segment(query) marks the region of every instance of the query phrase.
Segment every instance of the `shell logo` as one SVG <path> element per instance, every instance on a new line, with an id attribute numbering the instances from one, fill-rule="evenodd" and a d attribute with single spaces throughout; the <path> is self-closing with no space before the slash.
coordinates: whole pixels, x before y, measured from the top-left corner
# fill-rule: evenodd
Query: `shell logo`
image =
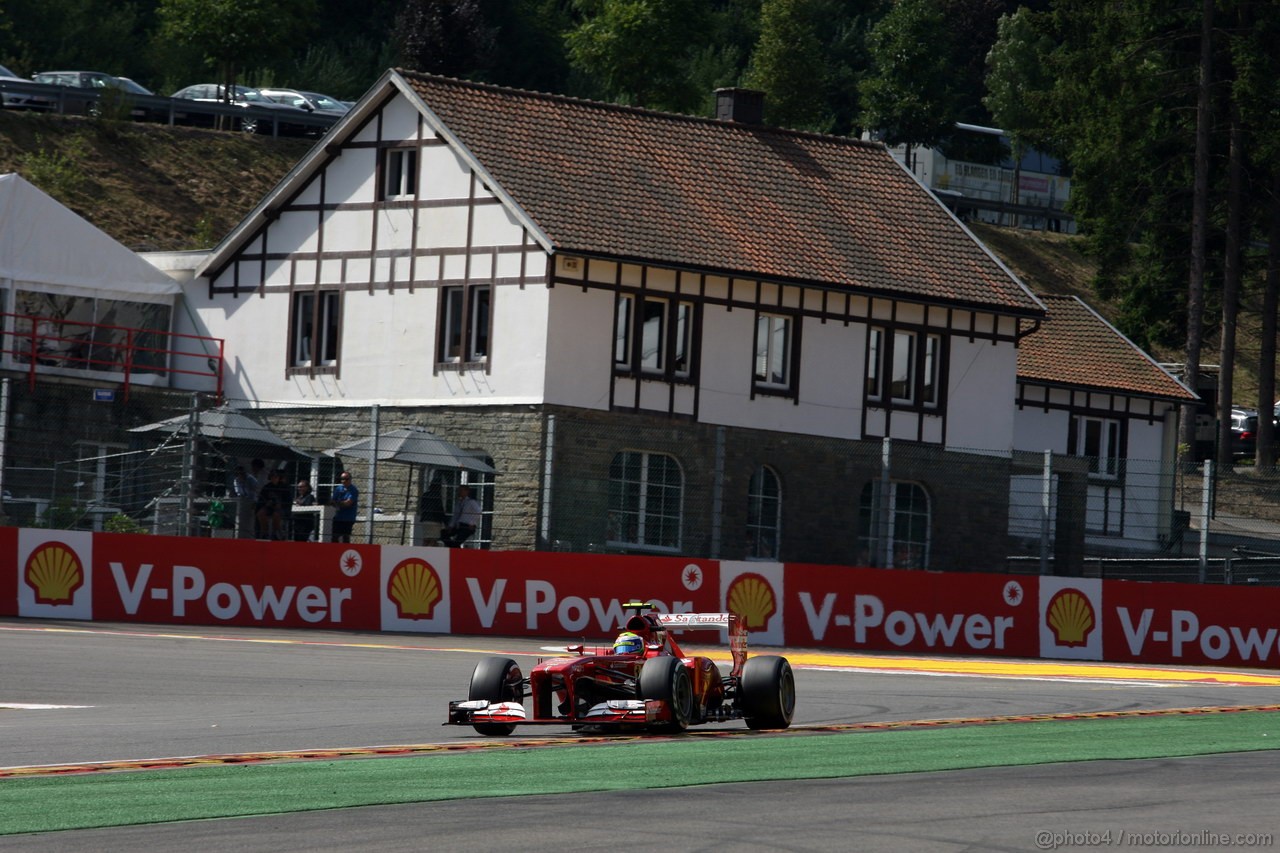
<path id="1" fill-rule="evenodd" d="M 401 562 L 392 570 L 388 578 L 387 596 L 396 604 L 398 619 L 431 619 L 436 604 L 442 599 L 442 590 L 439 577 L 433 568 L 421 559 L 413 558 Z"/>
<path id="2" fill-rule="evenodd" d="M 1097 623 L 1092 605 L 1086 596 L 1074 589 L 1062 589 L 1050 600 L 1046 609 L 1046 621 L 1054 633 L 1056 643 L 1061 646 L 1072 647 L 1086 646 L 1089 635 Z"/>
<path id="3" fill-rule="evenodd" d="M 769 620 L 777 611 L 777 604 L 775 594 L 767 580 L 760 575 L 753 572 L 737 576 L 728 588 L 726 598 L 728 610 L 739 615 L 748 630 L 765 630 Z"/>
<path id="4" fill-rule="evenodd" d="M 77 590 L 84 584 L 85 574 L 80 559 L 72 549 L 60 542 L 48 542 L 35 549 L 29 556 L 24 571 L 24 578 L 35 592 L 36 603 L 47 605 L 70 604 Z"/>

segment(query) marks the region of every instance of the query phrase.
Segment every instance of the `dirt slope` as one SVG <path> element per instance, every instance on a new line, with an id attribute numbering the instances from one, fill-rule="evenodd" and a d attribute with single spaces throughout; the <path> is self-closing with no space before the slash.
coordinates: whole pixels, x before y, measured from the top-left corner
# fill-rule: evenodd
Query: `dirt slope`
<path id="1" fill-rule="evenodd" d="M 144 250 L 174 250 L 210 248 L 236 225 L 313 144 L 307 140 L 263 138 L 228 132 L 0 111 L 0 173 L 17 172 L 128 247 Z"/>

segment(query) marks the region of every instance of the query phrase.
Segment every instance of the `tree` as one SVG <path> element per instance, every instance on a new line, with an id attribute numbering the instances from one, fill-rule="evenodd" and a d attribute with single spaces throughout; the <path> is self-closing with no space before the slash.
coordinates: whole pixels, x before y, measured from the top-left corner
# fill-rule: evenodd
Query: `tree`
<path id="1" fill-rule="evenodd" d="M 582 20 L 565 35 L 570 62 L 575 68 L 595 80 L 603 97 L 629 104 L 676 111 L 690 111 L 703 100 L 702 93 L 693 90 L 686 72 L 692 60 L 706 44 L 708 9 L 706 0 L 575 0 L 574 5 Z"/>
<path id="2" fill-rule="evenodd" d="M 953 84 L 951 44 L 947 23 L 936 0 L 901 0 L 869 32 L 868 43 L 871 66 L 867 77 L 862 79 L 858 89 L 863 107 L 861 125 L 879 131 L 887 144 L 907 144 L 910 163 L 910 145 L 935 145 L 949 134 L 957 117 L 957 104 Z"/>
<path id="3" fill-rule="evenodd" d="M 987 55 L 988 74 L 986 80 L 988 93 L 983 101 L 999 128 L 1004 130 L 1010 141 L 1014 170 L 1010 201 L 1016 205 L 1019 201 L 1018 191 L 1021 181 L 1021 163 L 1026 149 L 1036 141 L 1047 138 L 1047 131 L 1041 118 L 1044 103 L 1053 87 L 1053 80 L 1047 70 L 1046 62 L 1054 47 L 1052 40 L 1039 28 L 1030 10 L 1021 7 L 1015 14 L 1002 16 L 997 25 L 998 38 Z"/>
<path id="4" fill-rule="evenodd" d="M 766 92 L 765 106 L 766 118 L 772 125 L 823 132 L 829 129 L 833 121 L 826 92 L 826 57 L 818 34 L 814 0 L 765 0 L 761 10 L 761 31 L 743 84 Z"/>
<path id="5" fill-rule="evenodd" d="M 250 62 L 265 64 L 273 54 L 305 39 L 312 26 L 316 9 L 315 0 L 160 0 L 158 8 L 162 36 L 199 49 L 207 62 L 217 73 L 221 82 L 227 87 L 225 95 L 229 101 L 238 76 Z"/>
<path id="6" fill-rule="evenodd" d="M 148 70 L 146 50 L 150 5 L 146 0 L 124 3 L 113 0 L 5 0 L 0 15 L 0 22 L 7 18 L 11 26 L 0 23 L 0 57 L 16 72 L 26 75 L 42 71 L 61 69 L 105 70 L 118 75 L 145 78 Z"/>
<path id="7" fill-rule="evenodd" d="M 495 51 L 496 30 L 487 23 L 479 0 L 407 0 L 396 20 L 396 41 L 402 63 L 415 70 L 461 78 L 473 76 L 491 67 Z"/>

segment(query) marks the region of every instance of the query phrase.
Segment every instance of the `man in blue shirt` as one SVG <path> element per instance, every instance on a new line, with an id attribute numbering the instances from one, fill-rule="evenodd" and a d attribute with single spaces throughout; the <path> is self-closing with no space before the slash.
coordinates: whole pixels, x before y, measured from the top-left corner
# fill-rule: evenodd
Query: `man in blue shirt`
<path id="1" fill-rule="evenodd" d="M 350 473 L 342 472 L 339 485 L 332 491 L 331 502 L 336 509 L 333 519 L 331 542 L 336 542 L 350 543 L 351 535 L 358 513 L 358 490 L 354 487 Z"/>

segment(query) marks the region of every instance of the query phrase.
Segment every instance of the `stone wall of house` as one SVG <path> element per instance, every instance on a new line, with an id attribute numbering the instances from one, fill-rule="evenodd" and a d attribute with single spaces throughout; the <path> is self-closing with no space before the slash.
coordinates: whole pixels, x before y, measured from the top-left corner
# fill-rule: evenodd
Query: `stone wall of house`
<path id="1" fill-rule="evenodd" d="M 881 479 L 882 444 L 878 441 L 849 441 L 701 424 L 655 416 L 566 410 L 553 413 L 555 489 L 550 512 L 554 532 L 552 546 L 572 550 L 620 550 L 609 520 L 610 464 L 619 452 L 629 450 L 672 455 L 678 462 L 684 478 L 680 553 L 740 560 L 747 555 L 748 492 L 753 474 L 761 465 L 771 468 L 781 483 L 782 513 L 780 556 L 784 561 L 841 564 L 876 563 L 876 557 L 860 552 L 859 538 L 869 535 L 858 511 L 864 489 Z M 890 479 L 920 484 L 929 497 L 932 520 L 928 569 L 1001 571 L 1009 551 L 1008 528 L 1010 462 L 989 456 L 948 452 L 936 447 L 905 442 L 892 443 Z"/>

